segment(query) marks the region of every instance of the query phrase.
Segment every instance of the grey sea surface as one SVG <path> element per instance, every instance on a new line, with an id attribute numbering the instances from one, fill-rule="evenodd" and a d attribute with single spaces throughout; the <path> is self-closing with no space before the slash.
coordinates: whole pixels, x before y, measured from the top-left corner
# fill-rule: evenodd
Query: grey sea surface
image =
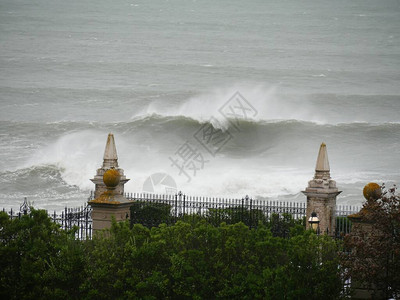
<path id="1" fill-rule="evenodd" d="M 361 205 L 363 185 L 371 181 L 391 185 L 400 182 L 400 3 L 394 0 L 283 1 L 189 0 L 114 1 L 0 0 L 0 207 L 18 207 L 26 196 L 37 207 L 60 210 L 64 207 L 84 204 L 93 186 L 90 180 L 101 163 L 107 134 L 114 132 L 120 165 L 131 180 L 126 186 L 127 192 L 142 192 L 145 180 L 157 172 L 169 174 L 175 181 L 179 190 L 192 195 L 240 197 L 247 195 L 262 199 L 286 201 L 305 201 L 301 192 L 312 177 L 320 142 L 327 143 L 332 177 L 343 192 L 337 200 L 340 205 Z M 255 110 L 238 127 L 224 117 L 220 110 L 238 91 Z M 202 155 L 204 164 L 196 171 L 189 169 L 190 181 L 173 162 L 185 142 Z M 229 134 L 231 138 L 213 155 L 196 140 L 195 135 L 205 125 Z"/>

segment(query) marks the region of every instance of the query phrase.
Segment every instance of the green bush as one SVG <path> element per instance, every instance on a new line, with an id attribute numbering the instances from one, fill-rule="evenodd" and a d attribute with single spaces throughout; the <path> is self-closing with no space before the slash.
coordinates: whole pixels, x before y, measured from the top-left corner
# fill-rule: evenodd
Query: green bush
<path id="1" fill-rule="evenodd" d="M 268 221 L 262 210 L 256 209 L 250 209 L 238 206 L 239 207 L 231 207 L 220 209 L 208 209 L 205 219 L 211 224 L 217 226 L 221 223 L 224 222 L 228 224 L 234 224 L 240 222 L 242 222 L 246 225 L 250 227 L 256 227 L 259 223 L 264 224 Z"/>
<path id="2" fill-rule="evenodd" d="M 309 231 L 301 230 L 296 226 L 291 229 L 291 238 L 274 237 L 268 227 L 262 226 L 255 230 L 250 230 L 243 222 L 230 225 L 223 223 L 215 227 L 203 220 L 197 222 L 187 223 L 179 221 L 173 226 L 162 225 L 149 229 L 137 224 L 130 230 L 127 223 L 114 224 L 108 234 L 89 243 L 92 250 L 88 252 L 89 262 L 87 266 L 89 277 L 84 284 L 90 298 L 105 298 L 111 295 L 115 299 L 135 298 L 158 299 L 210 299 L 214 298 L 227 299 L 319 299 L 323 297 L 329 299 L 339 299 L 342 286 L 340 271 L 336 254 L 340 246 L 329 237 L 319 237 Z"/>
<path id="3" fill-rule="evenodd" d="M 149 228 L 153 227 L 157 227 L 161 223 L 171 224 L 174 220 L 171 214 L 171 205 L 164 203 L 151 202 L 141 201 L 135 201 L 132 205 L 130 209 L 131 217 L 130 215 L 131 225 L 136 224 L 141 224 Z"/>
<path id="4" fill-rule="evenodd" d="M 6 213 L 0 211 L 0 299 L 39 299 L 48 298 L 52 299 L 79 298 L 79 287 L 84 277 L 85 256 L 82 243 L 74 239 L 75 231 L 64 231 L 49 218 L 46 211 L 32 209 L 31 213 L 11 220 Z"/>
<path id="5" fill-rule="evenodd" d="M 34 210 L 30 216 L 25 216 L 18 220 L 10 220 L 6 214 L 0 214 L 1 297 L 11 299 L 195 299 L 320 299 L 338 299 L 342 288 L 341 271 L 336 255 L 340 246 L 332 239 L 316 235 L 298 224 L 288 216 L 274 219 L 273 223 L 261 224 L 255 229 L 251 229 L 243 223 L 212 225 L 203 218 L 191 218 L 189 222 L 179 221 L 170 227 L 165 224 L 150 228 L 137 224 L 130 226 L 129 222 L 113 223 L 111 228 L 95 235 L 92 240 L 76 241 L 72 233 L 62 231 L 48 218 L 46 213 Z M 271 232 L 274 222 L 283 222 L 283 228 L 290 233 L 284 238 Z"/>

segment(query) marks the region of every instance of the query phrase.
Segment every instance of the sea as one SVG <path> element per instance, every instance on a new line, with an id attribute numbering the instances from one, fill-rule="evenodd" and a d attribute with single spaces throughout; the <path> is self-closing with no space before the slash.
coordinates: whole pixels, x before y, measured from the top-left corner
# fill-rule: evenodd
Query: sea
<path id="1" fill-rule="evenodd" d="M 395 0 L 248 0 L 69 0 L 0 0 L 0 208 L 18 209 L 25 197 L 33 207 L 54 210 L 84 205 L 95 186 L 90 180 L 101 165 L 108 133 L 114 134 L 120 165 L 129 180 L 124 191 L 132 193 L 171 193 L 179 191 L 194 196 L 241 198 L 247 195 L 255 199 L 285 202 L 305 202 L 302 192 L 313 177 L 319 146 L 324 142 L 327 146 L 332 178 L 342 192 L 337 199 L 338 205 L 359 205 L 363 203 L 362 189 L 369 181 L 392 186 L 400 181 L 400 2 Z"/>

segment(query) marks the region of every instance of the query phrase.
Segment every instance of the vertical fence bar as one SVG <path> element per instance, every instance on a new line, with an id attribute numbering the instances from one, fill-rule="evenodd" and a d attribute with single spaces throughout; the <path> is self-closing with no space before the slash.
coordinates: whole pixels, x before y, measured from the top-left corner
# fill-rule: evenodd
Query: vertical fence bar
<path id="1" fill-rule="evenodd" d="M 183 198 L 183 209 L 182 207 L 183 211 L 182 215 L 184 216 L 186 211 L 186 196 L 184 193 Z"/>

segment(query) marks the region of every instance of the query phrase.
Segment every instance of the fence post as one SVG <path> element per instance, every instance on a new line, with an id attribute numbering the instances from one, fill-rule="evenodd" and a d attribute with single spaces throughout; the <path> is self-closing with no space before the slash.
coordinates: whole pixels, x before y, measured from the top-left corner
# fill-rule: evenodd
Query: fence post
<path id="1" fill-rule="evenodd" d="M 250 228 L 254 228 L 255 227 L 254 225 L 256 224 L 253 224 L 253 219 L 254 219 L 252 207 L 252 198 L 250 198 L 250 205 L 249 209 L 250 215 Z M 246 197 L 248 197 L 247 195 Z"/>
<path id="2" fill-rule="evenodd" d="M 185 214 L 186 204 L 186 196 L 187 195 L 183 194 L 183 211 L 182 216 L 186 215 Z"/>
<path id="3" fill-rule="evenodd" d="M 244 198 L 242 198 L 241 209 L 241 214 L 240 219 L 243 223 L 244 221 L 243 222 L 244 207 Z"/>
<path id="4" fill-rule="evenodd" d="M 176 220 L 174 220 L 176 223 L 177 218 L 178 202 L 178 195 L 180 192 L 176 194 L 175 195 L 175 212 L 174 219 Z"/>
<path id="5" fill-rule="evenodd" d="M 27 197 L 24 197 L 24 201 L 20 208 L 20 211 L 23 211 L 23 214 L 26 215 L 27 215 L 30 209 L 29 210 L 29 206 L 27 202 Z"/>

